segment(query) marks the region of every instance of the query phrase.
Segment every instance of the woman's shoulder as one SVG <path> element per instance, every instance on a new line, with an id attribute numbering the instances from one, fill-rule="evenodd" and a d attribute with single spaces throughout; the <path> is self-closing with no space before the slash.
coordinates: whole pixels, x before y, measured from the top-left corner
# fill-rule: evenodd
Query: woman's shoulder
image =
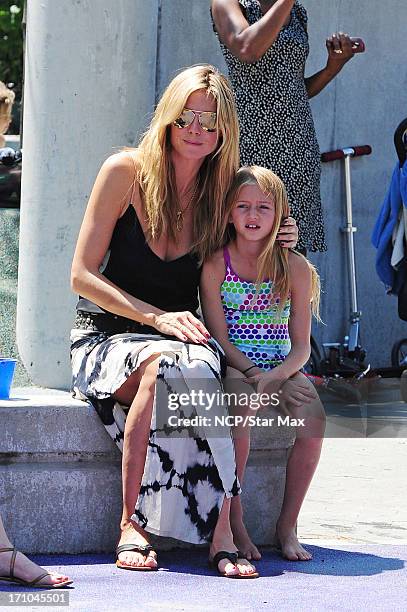
<path id="1" fill-rule="evenodd" d="M 111 155 L 105 160 L 102 167 L 108 171 L 116 171 L 125 174 L 130 174 L 133 178 L 136 171 L 137 172 L 140 166 L 140 152 L 136 149 L 124 149 Z"/>

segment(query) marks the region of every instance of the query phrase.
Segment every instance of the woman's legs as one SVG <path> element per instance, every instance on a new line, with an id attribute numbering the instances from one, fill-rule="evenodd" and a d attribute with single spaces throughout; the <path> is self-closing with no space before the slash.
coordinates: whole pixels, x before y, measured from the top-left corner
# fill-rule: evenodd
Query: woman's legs
<path id="1" fill-rule="evenodd" d="M 323 407 L 313 386 L 303 374 L 299 373 L 287 383 L 295 384 L 298 380 L 302 385 L 306 384 L 313 393 L 315 399 L 310 403 L 295 408 L 291 403 L 287 407 L 291 417 L 298 419 L 304 419 L 304 426 L 297 427 L 296 439 L 287 464 L 285 492 L 281 512 L 277 523 L 276 532 L 282 551 L 283 556 L 290 560 L 310 560 L 313 556 L 301 546 L 296 535 L 296 524 L 300 510 L 318 463 L 321 451 L 325 426 L 325 415 Z"/>
<path id="2" fill-rule="evenodd" d="M 232 497 L 231 503 L 230 520 L 235 544 L 239 550 L 243 552 L 248 559 L 259 560 L 261 555 L 257 548 L 251 540 L 243 521 L 243 510 L 241 500 L 241 496 Z M 250 428 L 241 424 L 232 429 L 234 441 L 237 473 L 241 486 L 243 485 L 243 480 L 250 449 Z M 243 374 L 236 369 L 228 367 L 227 372 L 227 376 L 224 382 L 225 391 L 229 393 L 246 394 L 250 392 L 251 388 L 245 382 L 239 382 L 245 378 Z M 246 406 L 229 405 L 229 411 L 234 415 L 244 417 L 251 410 Z"/>
<path id="3" fill-rule="evenodd" d="M 156 380 L 159 362 L 159 355 L 153 355 L 141 365 L 138 369 L 113 396 L 119 402 L 130 406 L 125 425 L 122 464 L 123 498 L 123 512 L 120 526 L 121 530 L 120 544 L 133 543 L 142 545 L 148 543 L 148 533 L 130 518 L 134 511 L 142 480 L 149 436 Z M 218 518 L 210 548 L 210 558 L 222 550 L 230 552 L 236 551 L 230 521 L 231 500 L 225 498 Z M 136 552 L 127 551 L 119 554 L 119 559 L 122 564 L 133 566 L 142 566 L 157 567 L 155 553 L 151 553 L 148 557 Z M 254 567 L 246 561 L 239 562 L 237 567 L 225 559 L 219 562 L 219 570 L 228 574 L 253 573 Z"/>
<path id="4" fill-rule="evenodd" d="M 125 425 L 122 464 L 123 502 L 122 520 L 120 525 L 121 533 L 119 544 L 132 543 L 143 545 L 148 543 L 147 534 L 141 527 L 130 518 L 134 512 L 141 484 L 145 462 L 151 422 L 155 385 L 159 362 L 159 355 L 153 355 L 141 364 L 138 369 L 114 395 L 119 402 L 130 406 Z M 133 566 L 142 566 L 157 567 L 155 553 L 151 552 L 148 557 L 133 551 L 126 551 L 119 554 L 119 559 L 122 564 Z"/>
<path id="5" fill-rule="evenodd" d="M 15 558 L 14 573 L 15 577 L 29 582 L 36 579 L 40 575 L 45 572 L 44 568 L 29 560 L 26 556 L 19 552 Z M 8 577 L 10 572 L 10 566 L 12 554 L 12 550 L 8 552 L 0 552 L 0 576 Z M 43 586 L 57 584 L 69 580 L 69 577 L 55 573 L 51 573 L 40 580 L 38 584 L 45 585 Z M 7 536 L 0 515 L 0 549 L 5 548 L 12 548 L 13 546 Z"/>

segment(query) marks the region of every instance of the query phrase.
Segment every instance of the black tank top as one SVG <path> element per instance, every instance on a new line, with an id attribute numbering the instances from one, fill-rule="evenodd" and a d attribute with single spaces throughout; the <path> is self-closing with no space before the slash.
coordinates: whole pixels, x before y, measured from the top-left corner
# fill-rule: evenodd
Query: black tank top
<path id="1" fill-rule="evenodd" d="M 118 219 L 111 238 L 109 260 L 102 274 L 119 287 L 135 297 L 165 311 L 180 311 L 189 310 L 195 314 L 198 307 L 198 291 L 201 269 L 198 264 L 198 258 L 194 254 L 188 253 L 174 260 L 164 261 L 153 252 L 147 243 L 134 207 L 130 204 L 122 217 Z M 102 313 L 107 312 L 89 300 L 80 297 L 76 310 L 94 313 Z"/>

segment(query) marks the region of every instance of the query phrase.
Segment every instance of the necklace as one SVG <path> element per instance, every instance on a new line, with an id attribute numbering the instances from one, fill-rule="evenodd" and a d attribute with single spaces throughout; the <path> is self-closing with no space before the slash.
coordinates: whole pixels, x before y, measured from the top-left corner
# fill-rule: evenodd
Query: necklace
<path id="1" fill-rule="evenodd" d="M 184 219 L 184 215 L 187 210 L 188 210 L 194 199 L 196 193 L 197 187 L 196 183 L 192 192 L 189 200 L 186 206 L 183 210 L 179 208 L 176 214 L 176 231 L 181 232 L 183 228 Z"/>

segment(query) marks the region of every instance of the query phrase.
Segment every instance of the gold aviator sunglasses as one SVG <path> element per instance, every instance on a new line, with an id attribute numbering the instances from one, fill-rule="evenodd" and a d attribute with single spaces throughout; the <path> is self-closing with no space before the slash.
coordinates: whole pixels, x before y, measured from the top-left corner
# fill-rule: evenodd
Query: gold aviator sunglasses
<path id="1" fill-rule="evenodd" d="M 198 121 L 200 126 L 203 130 L 208 132 L 212 132 L 216 131 L 217 123 L 217 113 L 209 111 L 196 111 L 186 108 L 184 108 L 181 114 L 173 123 L 176 127 L 181 129 L 190 126 L 193 122 L 196 116 L 198 117 Z"/>

